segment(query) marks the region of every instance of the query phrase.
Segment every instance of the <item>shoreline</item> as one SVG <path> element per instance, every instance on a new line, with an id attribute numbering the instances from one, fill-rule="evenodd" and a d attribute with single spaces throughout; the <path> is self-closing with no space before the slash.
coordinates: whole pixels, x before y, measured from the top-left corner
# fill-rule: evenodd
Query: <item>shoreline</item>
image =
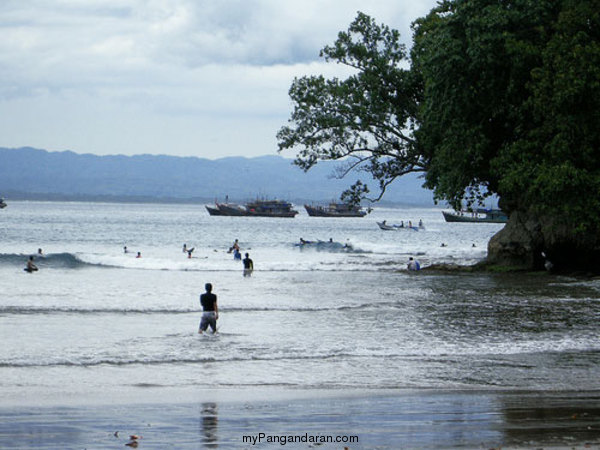
<path id="1" fill-rule="evenodd" d="M 188 392 L 187 401 L 181 396 L 155 395 L 140 396 L 144 389 L 110 399 L 103 404 L 86 404 L 86 399 L 80 399 L 80 405 L 0 406 L 0 448 L 116 448 L 125 446 L 131 434 L 144 436 L 139 441 L 140 448 L 218 448 L 282 448 L 282 443 L 272 441 L 283 437 L 292 448 L 311 448 L 310 441 L 301 441 L 315 435 L 319 439 L 356 436 L 359 442 L 325 443 L 321 448 L 469 448 L 586 448 L 600 446 L 600 391 L 462 390 L 412 390 L 400 391 L 275 389 L 222 389 Z M 256 443 L 244 441 L 245 437 L 252 436 Z"/>
<path id="2" fill-rule="evenodd" d="M 563 276 L 581 279 L 596 279 L 600 278 L 600 273 L 589 271 L 575 270 L 551 271 L 536 269 L 520 266 L 501 265 L 488 262 L 486 258 L 474 264 L 468 265 L 463 265 L 452 263 L 433 263 L 427 266 L 421 267 L 421 272 L 429 273 L 456 274 L 500 274 L 519 274 L 554 277 Z"/>

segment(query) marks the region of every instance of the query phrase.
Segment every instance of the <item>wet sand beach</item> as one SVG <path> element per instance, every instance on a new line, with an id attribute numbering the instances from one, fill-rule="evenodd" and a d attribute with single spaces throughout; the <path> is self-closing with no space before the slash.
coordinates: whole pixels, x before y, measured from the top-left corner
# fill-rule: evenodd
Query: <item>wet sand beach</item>
<path id="1" fill-rule="evenodd" d="M 512 391 L 441 391 L 435 390 L 370 392 L 360 391 L 329 392 L 305 391 L 275 391 L 267 389 L 261 392 L 236 391 L 208 392 L 195 402 L 153 402 L 152 395 L 144 396 L 145 402 L 116 401 L 112 404 L 0 408 L 0 449 L 65 449 L 122 448 L 131 443 L 130 435 L 142 436 L 136 441 L 138 448 L 156 449 L 163 448 L 191 449 L 204 448 L 345 448 L 353 449 L 510 448 L 600 448 L 600 392 Z"/>

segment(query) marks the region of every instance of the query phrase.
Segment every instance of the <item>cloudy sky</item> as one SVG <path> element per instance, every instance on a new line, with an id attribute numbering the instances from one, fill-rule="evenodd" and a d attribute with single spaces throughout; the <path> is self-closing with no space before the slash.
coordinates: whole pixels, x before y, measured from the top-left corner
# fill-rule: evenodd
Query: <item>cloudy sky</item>
<path id="1" fill-rule="evenodd" d="M 78 153 L 109 154 L 162 154 L 216 158 L 236 155 L 249 157 L 277 153 L 275 133 L 288 120 L 291 109 L 288 90 L 294 77 L 315 74 L 330 76 L 341 73 L 341 68 L 324 62 L 318 57 L 319 49 L 334 42 L 338 32 L 347 29 L 359 10 L 400 31 L 406 44 L 410 42 L 410 23 L 436 6 L 435 0 L 14 0 L 1 0 L 0 8 L 0 147 L 32 146 L 53 151 L 71 150 Z"/>

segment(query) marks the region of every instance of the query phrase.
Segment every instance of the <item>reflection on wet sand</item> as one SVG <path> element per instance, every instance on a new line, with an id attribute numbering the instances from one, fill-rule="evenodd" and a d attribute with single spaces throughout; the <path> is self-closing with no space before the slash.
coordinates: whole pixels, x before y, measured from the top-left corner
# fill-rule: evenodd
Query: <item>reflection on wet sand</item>
<path id="1" fill-rule="evenodd" d="M 200 424 L 201 428 L 201 435 L 203 444 L 207 448 L 218 448 L 218 408 L 215 402 L 202 403 L 201 422 Z"/>
<path id="2" fill-rule="evenodd" d="M 504 417 L 503 431 L 505 436 L 504 443 L 508 445 L 522 445 L 527 442 L 534 442 L 538 445 L 556 445 L 561 443 L 567 445 L 575 443 L 596 442 L 600 439 L 600 392 L 596 394 L 572 392 L 529 392 L 500 395 L 499 399 Z"/>

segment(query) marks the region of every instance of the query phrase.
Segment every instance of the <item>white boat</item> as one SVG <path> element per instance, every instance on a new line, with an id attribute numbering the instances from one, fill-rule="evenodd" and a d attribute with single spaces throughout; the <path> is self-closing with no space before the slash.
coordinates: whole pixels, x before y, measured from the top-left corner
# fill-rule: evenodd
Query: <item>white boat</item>
<path id="1" fill-rule="evenodd" d="M 387 231 L 411 230 L 415 231 L 419 231 L 420 229 L 424 229 L 424 227 L 422 223 L 419 224 L 419 226 L 405 225 L 403 223 L 399 225 L 397 224 L 388 225 L 385 220 L 381 222 L 376 222 L 380 229 Z"/>

